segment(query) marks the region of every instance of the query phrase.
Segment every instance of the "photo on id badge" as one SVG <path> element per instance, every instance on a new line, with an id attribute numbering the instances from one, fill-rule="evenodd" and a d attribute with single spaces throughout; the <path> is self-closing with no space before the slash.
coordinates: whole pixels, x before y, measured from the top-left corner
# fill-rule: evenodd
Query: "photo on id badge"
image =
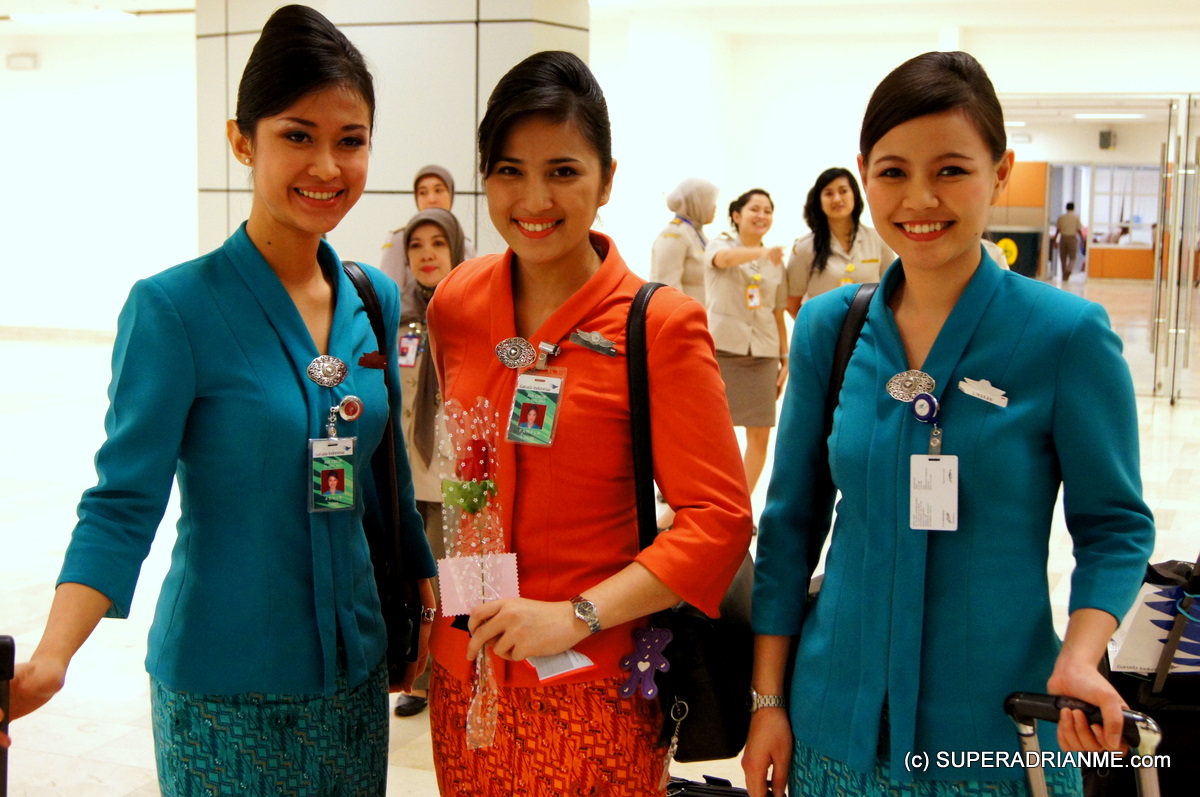
<path id="1" fill-rule="evenodd" d="M 563 381 L 563 374 L 539 371 L 521 374 L 518 379 L 506 437 L 510 442 L 546 446 L 553 442 L 554 430 Z"/>
<path id="2" fill-rule="evenodd" d="M 309 509 L 313 512 L 333 511 L 351 509 L 355 506 L 354 489 L 353 438 L 312 440 L 311 471 L 309 497 Z"/>

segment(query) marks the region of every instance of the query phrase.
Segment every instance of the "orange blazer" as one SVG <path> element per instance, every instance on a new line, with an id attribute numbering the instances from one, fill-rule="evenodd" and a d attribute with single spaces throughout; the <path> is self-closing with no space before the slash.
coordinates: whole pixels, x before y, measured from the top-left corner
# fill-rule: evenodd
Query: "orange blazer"
<path id="1" fill-rule="evenodd" d="M 518 373 L 499 362 L 494 349 L 501 340 L 516 336 L 512 288 L 512 251 L 473 259 L 454 269 L 440 284 L 427 312 L 433 354 L 444 399 L 457 398 L 465 408 L 486 396 L 500 415 L 496 478 L 508 551 L 517 553 L 521 596 L 537 600 L 566 601 L 638 561 L 684 599 L 713 616 L 749 545 L 752 522 L 744 471 L 702 305 L 672 288 L 659 289 L 650 302 L 646 321 L 655 478 L 667 502 L 677 510 L 673 528 L 639 553 L 625 349 L 625 325 L 631 300 L 644 281 L 630 271 L 608 237 L 592 232 L 593 244 L 604 258 L 601 268 L 528 339 L 535 347 L 544 340 L 562 347 L 549 365 L 566 370 L 554 441 L 549 447 L 514 444 L 505 439 Z M 619 660 L 632 650 L 633 621 L 592 635 L 575 647 L 598 666 L 574 677 L 575 682 L 620 675 Z M 433 650 L 436 660 L 460 678 L 468 678 L 472 667 L 465 657 L 468 634 L 439 617 L 434 629 Z M 496 659 L 497 675 L 505 685 L 532 686 L 538 683 L 532 666 Z M 617 356 L 609 356 L 568 340 L 574 331 L 597 332 L 616 344 Z"/>

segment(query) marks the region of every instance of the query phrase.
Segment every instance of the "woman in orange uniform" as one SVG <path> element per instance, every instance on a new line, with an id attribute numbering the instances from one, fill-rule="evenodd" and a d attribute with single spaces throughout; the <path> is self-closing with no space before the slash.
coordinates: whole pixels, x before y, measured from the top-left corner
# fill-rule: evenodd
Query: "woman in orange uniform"
<path id="1" fill-rule="evenodd" d="M 607 202 L 615 170 L 606 104 L 593 75 L 574 54 L 544 51 L 512 68 L 492 92 L 479 133 L 480 162 L 492 221 L 509 245 L 507 252 L 466 262 L 441 282 L 427 314 L 444 399 L 469 407 L 483 396 L 499 417 L 493 464 L 506 550 L 516 555 L 521 596 L 489 601 L 473 609 L 466 632 L 440 618 L 434 626 L 436 670 L 431 697 L 435 761 L 442 794 L 553 795 L 617 787 L 622 795 L 661 795 L 666 750 L 656 745 L 662 718 L 656 701 L 618 696 L 626 677 L 618 662 L 634 649 L 633 633 L 649 614 L 685 600 L 714 615 L 751 539 L 750 504 L 703 306 L 676 291 L 659 291 L 648 304 L 647 341 L 656 482 L 677 514 L 673 528 L 639 553 L 624 330 L 631 300 L 643 281 L 629 270 L 611 239 L 590 230 L 598 209 Z M 490 657 L 498 686 L 494 740 L 471 750 L 464 731 L 477 675 L 473 662 L 480 651 Z M 519 428 L 528 396 L 517 397 L 518 378 L 530 374 L 512 367 L 511 350 L 548 353 L 545 376 L 562 380 L 543 397 L 548 408 L 536 433 Z M 593 664 L 545 683 L 525 659 L 562 653 L 571 648 Z M 697 423 L 706 429 L 706 447 L 690 445 Z"/>

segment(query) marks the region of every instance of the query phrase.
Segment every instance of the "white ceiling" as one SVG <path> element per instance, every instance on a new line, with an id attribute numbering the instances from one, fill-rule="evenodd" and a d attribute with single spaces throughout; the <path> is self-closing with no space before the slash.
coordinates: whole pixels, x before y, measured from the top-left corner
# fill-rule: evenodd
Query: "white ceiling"
<path id="1" fill-rule="evenodd" d="M 594 16 L 649 11 L 669 15 L 679 13 L 705 18 L 714 29 L 735 35 L 813 35 L 825 30 L 843 30 L 850 24 L 858 31 L 875 24 L 898 25 L 897 19 L 908 19 L 928 30 L 929 20 L 943 13 L 957 29 L 983 28 L 1050 27 L 1100 28 L 1136 25 L 1140 27 L 1190 27 L 1200 31 L 1200 3 L 1196 0 L 1151 0 L 1139 4 L 1134 18 L 1128 0 L 589 0 Z M 79 26 L 49 28 L 18 24 L 6 18 L 13 13 L 75 12 L 95 9 L 122 10 L 138 14 L 138 28 L 149 32 L 191 24 L 196 0 L 0 0 L 0 35 L 32 35 L 54 33 L 104 33 L 115 29 L 116 23 L 93 28 Z M 1075 112 L 1145 112 L 1147 119 L 1119 124 L 1166 124 L 1168 104 L 1167 98 L 1054 96 L 1003 97 L 1007 117 L 1033 123 L 1072 124 Z M 903 16 L 895 13 L 900 5 L 905 9 Z"/>

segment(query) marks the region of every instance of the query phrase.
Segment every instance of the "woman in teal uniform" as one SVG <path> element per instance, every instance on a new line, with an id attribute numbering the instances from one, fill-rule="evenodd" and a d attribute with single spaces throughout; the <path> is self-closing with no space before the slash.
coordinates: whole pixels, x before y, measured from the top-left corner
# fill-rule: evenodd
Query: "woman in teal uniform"
<path id="1" fill-rule="evenodd" d="M 338 224 L 363 193 L 374 113 L 373 83 L 358 50 L 323 16 L 303 6 L 287 6 L 272 14 L 246 65 L 228 135 L 235 157 L 253 168 L 254 194 L 250 218 L 220 249 L 135 284 L 118 322 L 105 442 L 97 455 L 98 484 L 84 493 L 43 638 L 12 684 L 14 716 L 36 709 L 61 688 L 71 658 L 102 617 L 127 615 L 139 570 L 163 514 L 174 478 L 179 483 L 181 511 L 177 539 L 150 633 L 147 656 L 160 787 L 163 795 L 383 794 L 386 786 L 388 721 L 387 638 L 362 521 L 380 511 L 369 464 L 390 416 L 400 430 L 400 385 L 394 341 L 380 371 L 376 339 L 358 293 L 323 236 Z M 422 578 L 422 601 L 432 612 L 434 565 L 415 506 L 407 463 L 398 459 L 403 553 Z M 368 266 L 389 329 L 399 326 L 400 305 L 395 284 Z M 342 470 L 337 498 L 322 496 L 321 472 Z M 401 686 L 410 684 L 424 661 L 411 663 Z M 392 444 L 404 451 L 403 435 L 396 430 Z"/>
<path id="2" fill-rule="evenodd" d="M 761 519 L 754 598 L 756 709 L 743 762 L 751 795 L 762 797 L 769 777 L 777 794 L 830 795 L 1023 795 L 1025 773 L 1020 767 L 938 766 L 962 753 L 1017 752 L 1016 734 L 1001 704 L 1015 690 L 1063 693 L 1101 706 L 1105 726 L 1089 727 L 1080 712 L 1066 712 L 1057 727 L 1057 742 L 1066 751 L 1117 748 L 1122 700 L 1096 669 L 1107 641 L 1135 597 L 1154 538 L 1153 519 L 1141 496 L 1136 411 L 1130 374 L 1103 307 L 998 267 L 981 249 L 981 233 L 1013 167 L 999 104 L 983 68 L 965 53 L 928 53 L 899 66 L 874 92 L 861 129 L 860 173 L 877 230 L 900 258 L 883 276 L 848 367 L 828 440 L 821 420 L 835 344 L 854 286 L 835 289 L 803 304 L 792 339 L 792 378 L 785 398 L 767 507 Z M 1075 555 L 1068 628 L 1061 643 L 1053 628 L 1047 576 L 1048 539 L 1059 487 Z M 811 607 L 806 601 L 807 542 L 828 532 L 832 504 L 811 489 L 827 466 L 841 494 L 821 591 Z M 1080 794 L 1079 771 L 1059 768 L 1050 773 L 1055 795 Z M 800 636 L 789 692 L 784 689 L 790 637 Z M 1045 723 L 1042 749 L 1054 749 L 1056 727 Z M 931 756 L 928 769 L 912 767 L 913 753 Z"/>

